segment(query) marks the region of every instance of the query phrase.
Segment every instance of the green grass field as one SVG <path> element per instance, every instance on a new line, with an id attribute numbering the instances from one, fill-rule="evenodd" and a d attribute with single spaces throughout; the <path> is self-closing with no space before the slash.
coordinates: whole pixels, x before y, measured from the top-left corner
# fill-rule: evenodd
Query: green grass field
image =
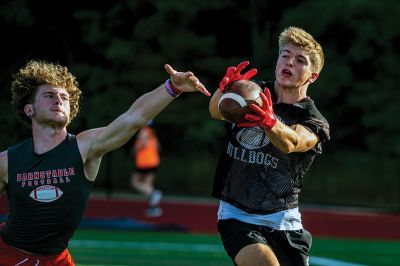
<path id="1" fill-rule="evenodd" d="M 77 231 L 73 239 L 70 243 L 70 251 L 75 261 L 78 266 L 91 265 L 105 265 L 162 266 L 166 265 L 175 266 L 214 266 L 234 265 L 225 253 L 218 235 L 182 233 L 150 232 L 103 230 L 81 230 Z M 315 266 L 338 266 L 391 265 L 400 265 L 400 241 L 383 241 L 361 240 L 314 238 L 311 254 L 310 265 Z"/>

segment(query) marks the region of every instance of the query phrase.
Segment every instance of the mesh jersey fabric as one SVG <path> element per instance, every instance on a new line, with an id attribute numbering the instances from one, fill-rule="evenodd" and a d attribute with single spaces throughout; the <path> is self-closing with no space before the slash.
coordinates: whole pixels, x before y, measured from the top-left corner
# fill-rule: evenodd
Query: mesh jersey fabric
<path id="1" fill-rule="evenodd" d="M 264 130 L 260 127 L 239 128 L 234 124 L 227 123 L 227 141 L 225 149 L 218 162 L 214 180 L 212 195 L 233 205 L 249 213 L 266 214 L 298 207 L 298 196 L 302 188 L 304 175 L 311 165 L 316 154 L 322 153 L 322 143 L 329 140 L 329 125 L 327 121 L 318 110 L 310 96 L 295 104 L 276 103 L 277 98 L 273 89 L 270 90 L 275 114 L 278 120 L 289 126 L 299 124 L 306 126 L 319 136 L 319 142 L 310 150 L 306 152 L 299 152 L 286 154 L 282 152 L 271 143 Z M 256 82 L 263 88 L 273 88 L 273 82 Z"/>

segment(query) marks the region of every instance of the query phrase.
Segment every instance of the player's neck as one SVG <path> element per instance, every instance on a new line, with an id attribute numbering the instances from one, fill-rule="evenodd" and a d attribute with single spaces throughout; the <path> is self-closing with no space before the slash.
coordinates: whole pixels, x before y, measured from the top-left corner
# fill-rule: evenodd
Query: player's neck
<path id="1" fill-rule="evenodd" d="M 277 95 L 277 103 L 282 103 L 293 104 L 298 102 L 302 100 L 307 97 L 307 86 L 297 87 L 287 87 L 279 86 L 276 81 L 274 85 L 274 86 L 276 97 Z"/>
<path id="2" fill-rule="evenodd" d="M 45 128 L 41 127 L 34 127 L 32 124 L 32 135 L 34 146 L 34 152 L 37 154 L 41 154 L 46 152 L 54 148 L 60 144 L 65 139 L 67 135 L 67 131 L 65 127 L 61 129 L 57 129 L 48 127 Z"/>

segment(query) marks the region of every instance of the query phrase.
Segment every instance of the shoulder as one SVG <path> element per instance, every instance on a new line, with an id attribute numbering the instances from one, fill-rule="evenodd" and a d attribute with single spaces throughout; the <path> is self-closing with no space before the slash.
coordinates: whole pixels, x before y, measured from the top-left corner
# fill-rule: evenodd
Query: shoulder
<path id="1" fill-rule="evenodd" d="M 100 134 L 101 128 L 97 128 L 95 129 L 90 129 L 82 132 L 73 137 L 71 138 L 75 138 L 75 140 L 77 144 L 83 160 L 85 162 L 88 154 L 92 148 L 93 144 L 96 140 L 96 135 Z"/>
<path id="2" fill-rule="evenodd" d="M 21 149 L 24 150 L 28 148 L 31 148 L 32 144 L 32 138 L 30 138 L 23 141 L 8 148 L 8 151 L 13 152 L 17 152 L 21 150 Z"/>
<path id="3" fill-rule="evenodd" d="M 298 105 L 297 106 L 307 110 L 309 115 L 316 118 L 320 119 L 327 123 L 328 123 L 327 119 L 323 116 L 317 107 L 315 103 L 312 98 L 308 97 L 306 97 L 306 98 L 299 102 L 294 105 Z"/>
<path id="4" fill-rule="evenodd" d="M 7 183 L 8 169 L 8 152 L 7 150 L 0 153 L 0 181 L 3 181 Z"/>
<path id="5" fill-rule="evenodd" d="M 33 145 L 32 138 L 28 138 L 30 139 L 26 139 L 21 142 L 10 147 L 6 150 L 2 151 L 0 154 L 0 167 L 1 167 L 0 171 L 4 171 L 2 170 L 4 169 L 8 169 L 8 163 L 9 159 L 12 161 L 19 160 L 23 154 L 32 150 L 33 149 Z M 0 174 L 3 175 L 3 173 L 1 172 Z"/>
<path id="6" fill-rule="evenodd" d="M 296 106 L 301 108 L 304 112 L 303 118 L 301 124 L 307 127 L 317 134 L 322 141 L 329 140 L 330 138 L 330 126 L 327 119 L 323 116 L 316 106 L 313 100 L 309 96 L 298 103 L 295 104 Z"/>
<path id="7" fill-rule="evenodd" d="M 8 161 L 8 152 L 6 149 L 4 152 L 3 150 L 0 154 L 0 166 L 3 166 L 4 163 Z"/>

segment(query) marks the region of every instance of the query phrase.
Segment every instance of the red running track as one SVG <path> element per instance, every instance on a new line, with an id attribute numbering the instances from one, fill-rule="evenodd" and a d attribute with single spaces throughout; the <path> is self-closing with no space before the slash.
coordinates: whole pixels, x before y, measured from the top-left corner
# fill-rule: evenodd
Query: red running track
<path id="1" fill-rule="evenodd" d="M 162 216 L 155 218 L 144 217 L 144 211 L 147 206 L 147 202 L 143 200 L 122 199 L 92 198 L 89 201 L 85 215 L 86 218 L 131 218 L 137 221 L 158 224 L 174 224 L 183 226 L 192 232 L 203 233 L 217 233 L 216 226 L 216 214 L 218 206 L 216 201 L 209 202 L 195 201 L 189 199 L 185 200 L 171 200 L 165 199 L 161 205 L 164 211 Z M 400 240 L 400 214 L 389 214 L 355 211 L 350 211 L 347 209 L 330 209 L 319 210 L 315 208 L 301 208 L 303 226 L 315 236 L 354 238 L 365 239 Z M 0 199 L 0 214 L 7 214 L 7 200 L 5 196 Z"/>

